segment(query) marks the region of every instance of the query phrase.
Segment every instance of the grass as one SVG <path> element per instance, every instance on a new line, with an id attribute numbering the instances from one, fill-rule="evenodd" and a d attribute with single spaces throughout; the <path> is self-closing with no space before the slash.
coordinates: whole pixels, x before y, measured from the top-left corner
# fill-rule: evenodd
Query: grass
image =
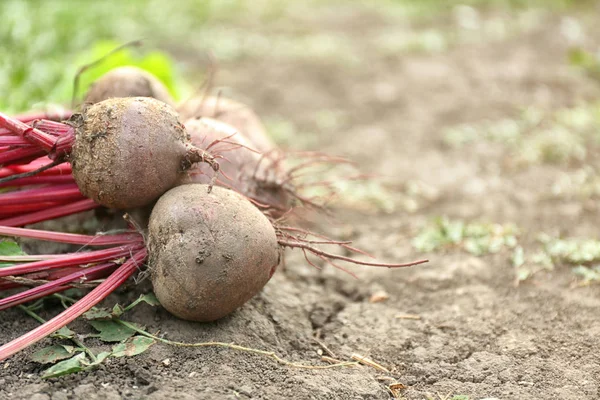
<path id="1" fill-rule="evenodd" d="M 552 187 L 552 195 L 558 198 L 574 199 L 581 201 L 594 200 L 600 198 L 600 172 L 597 166 L 585 165 L 580 168 L 572 172 L 568 171 L 563 172 L 557 178 Z"/>
<path id="2" fill-rule="evenodd" d="M 497 224 L 474 222 L 466 222 L 459 220 L 451 220 L 444 217 L 436 219 L 431 223 L 423 228 L 419 234 L 414 238 L 412 243 L 414 248 L 418 251 L 423 252 L 430 252 L 438 250 L 447 249 L 458 248 L 474 255 L 480 256 L 492 253 L 496 253 L 507 248 L 514 248 L 517 244 L 518 228 L 513 224 L 507 224 L 503 225 Z"/>
<path id="3" fill-rule="evenodd" d="M 513 263 L 517 271 L 517 281 L 521 281 L 526 279 L 543 270 L 552 270 L 559 265 L 571 266 L 573 274 L 580 280 L 577 285 L 586 285 L 600 282 L 600 240 L 587 238 L 563 238 L 553 237 L 543 234 L 537 239 L 542 248 L 526 256 L 524 252 L 520 247 L 516 249 L 513 259 Z"/>
<path id="4" fill-rule="evenodd" d="M 186 54 L 187 58 L 198 59 L 212 49 L 220 61 L 234 60 L 246 57 L 265 59 L 270 57 L 339 63 L 347 67 L 363 65 L 364 61 L 348 34 L 319 32 L 304 25 L 300 16 L 307 13 L 347 7 L 349 3 L 338 0 L 309 0 L 305 2 L 287 2 L 283 0 L 218 0 L 165 2 L 160 0 L 133 0 L 125 3 L 114 0 L 87 2 L 64 0 L 3 0 L 0 4 L 0 15 L 4 16 L 0 29 L 0 50 L 3 55 L 0 65 L 0 92 L 5 94 L 0 100 L 0 110 L 11 113 L 45 107 L 49 104 L 66 102 L 70 99 L 72 79 L 83 58 L 88 60 L 90 49 L 99 41 L 114 41 L 121 43 L 145 37 L 147 48 Z M 437 16 L 450 11 L 469 11 L 463 6 L 490 7 L 508 9 L 522 9 L 537 8 L 552 9 L 584 3 L 580 1 L 554 0 L 450 0 L 378 0 L 374 1 L 354 0 L 352 5 L 369 8 L 387 17 L 417 19 Z M 416 32 L 399 42 L 396 33 L 375 38 L 375 43 L 388 51 L 419 49 L 443 51 L 452 39 L 446 32 L 425 30 Z M 263 21 L 270 21 L 278 28 L 268 34 L 260 30 Z M 470 12 L 463 12 L 462 23 L 468 25 Z M 466 28 L 464 37 L 477 37 Z M 485 28 L 493 32 L 493 24 Z"/>
<path id="5" fill-rule="evenodd" d="M 449 13 L 448 21 L 435 27 L 431 27 L 426 24 L 422 26 L 400 25 L 396 28 L 384 29 L 373 38 L 373 47 L 383 54 L 389 55 L 411 53 L 440 53 L 457 46 L 478 43 L 492 44 L 533 30 L 541 25 L 544 15 L 548 13 L 547 9 L 536 8 L 520 10 L 511 9 L 507 11 L 512 17 L 507 18 L 505 14 L 484 13 L 479 9 L 462 4 L 454 7 Z"/>
<path id="6" fill-rule="evenodd" d="M 125 3 L 112 0 L 97 2 L 86 2 L 63 0 L 44 1 L 40 0 L 3 0 L 0 4 L 0 14 L 4 17 L 0 29 L 0 50 L 3 55 L 0 65 L 0 93 L 7 94 L 0 98 L 0 109 L 6 112 L 18 112 L 35 108 L 42 108 L 51 103 L 63 103 L 70 100 L 72 80 L 83 56 L 99 41 L 110 40 L 122 43 L 146 37 L 146 47 L 166 50 L 170 43 L 181 43 L 189 49 L 197 39 L 190 39 L 210 20 L 226 21 L 247 12 L 256 19 L 267 18 L 275 13 L 282 1 L 274 0 L 252 3 L 241 0 L 208 0 L 201 2 L 189 0 L 174 2 L 132 0 Z"/>
<path id="7" fill-rule="evenodd" d="M 531 107 L 524 110 L 518 118 L 493 121 L 486 121 L 475 124 L 464 124 L 446 129 L 443 133 L 443 142 L 454 149 L 477 143 L 484 142 L 502 144 L 510 153 L 512 162 L 516 165 L 547 164 L 560 164 L 581 163 L 587 160 L 591 149 L 598 148 L 599 143 L 597 133 L 600 128 L 600 103 L 591 103 L 569 108 L 565 108 L 554 111 L 547 111 Z"/>
<path id="8" fill-rule="evenodd" d="M 418 252 L 429 252 L 455 250 L 465 251 L 476 256 L 482 256 L 512 249 L 511 263 L 515 270 L 515 284 L 528 280 L 536 274 L 543 271 L 553 271 L 556 266 L 563 265 L 570 266 L 574 275 L 579 280 L 578 285 L 588 285 L 594 283 L 600 283 L 600 240 L 587 238 L 561 238 L 540 234 L 538 238 L 539 248 L 525 250 L 519 242 L 519 231 L 515 224 L 495 224 L 476 222 L 468 222 L 440 217 L 423 227 L 413 240 L 412 245 Z"/>

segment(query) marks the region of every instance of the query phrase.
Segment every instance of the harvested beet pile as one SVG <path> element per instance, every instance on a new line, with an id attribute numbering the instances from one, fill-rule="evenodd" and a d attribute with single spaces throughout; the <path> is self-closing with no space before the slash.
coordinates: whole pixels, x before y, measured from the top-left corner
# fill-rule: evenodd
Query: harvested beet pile
<path id="1" fill-rule="evenodd" d="M 196 321 L 213 321 L 233 312 L 261 290 L 275 272 L 283 257 L 285 247 L 302 251 L 312 266 L 311 256 L 343 270 L 338 261 L 370 266 L 394 268 L 420 264 L 426 260 L 400 264 L 362 261 L 324 250 L 323 246 L 337 246 L 346 252 L 368 255 L 347 243 L 308 231 L 295 217 L 299 210 L 326 211 L 319 199 L 304 194 L 305 185 L 298 185 L 298 177 L 312 165 L 344 161 L 318 152 L 294 155 L 302 160 L 291 168 L 286 162 L 290 156 L 277 148 L 267 135 L 257 115 L 245 105 L 217 97 L 200 97 L 176 106 L 161 83 L 148 73 L 132 68 L 113 70 L 93 85 L 80 112 L 63 115 L 31 114 L 15 117 L 0 114 L 0 186 L 5 189 L 0 195 L 0 235 L 82 245 L 99 249 L 84 252 L 3 257 L 12 264 L 0 269 L 0 310 L 66 290 L 81 282 L 96 287 L 60 314 L 19 338 L 0 347 L 0 361 L 60 329 L 90 309 L 146 265 L 158 300 L 171 313 L 181 318 Z M 79 213 L 90 209 L 107 210 L 101 214 L 121 219 L 125 213 L 128 228 L 124 233 L 84 235 L 21 228 L 27 225 Z"/>

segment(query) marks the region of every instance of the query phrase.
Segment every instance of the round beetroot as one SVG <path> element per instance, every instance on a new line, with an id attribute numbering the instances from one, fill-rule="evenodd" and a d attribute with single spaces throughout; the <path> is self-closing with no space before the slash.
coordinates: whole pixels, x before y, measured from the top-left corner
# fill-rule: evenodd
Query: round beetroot
<path id="1" fill-rule="evenodd" d="M 205 98 L 200 96 L 192 98 L 179 105 L 177 109 L 183 121 L 194 118 L 203 117 L 208 117 L 216 119 L 225 123 L 233 127 L 244 134 L 251 144 L 253 148 L 267 155 L 269 155 L 276 150 L 276 146 L 267 134 L 264 125 L 258 116 L 250 107 L 246 105 L 227 98 L 210 96 Z"/>
<path id="2" fill-rule="evenodd" d="M 174 105 L 174 101 L 170 95 L 167 88 L 153 75 L 139 68 L 131 66 L 125 66 L 113 69 L 94 82 L 88 91 L 85 98 L 84 103 L 94 104 L 110 98 L 119 97 L 152 97 L 170 105 Z"/>
<path id="3" fill-rule="evenodd" d="M 227 315 L 242 305 L 261 290 L 273 274 L 279 262 L 280 252 L 275 231 L 269 220 L 247 200 L 233 191 L 216 187 L 209 194 L 205 185 L 197 184 L 188 184 L 170 190 L 159 199 L 152 212 L 148 232 L 149 266 L 155 293 L 161 304 L 171 313 L 181 318 L 196 321 L 212 321 Z"/>
<path id="4" fill-rule="evenodd" d="M 80 115 L 75 138 L 70 157 L 75 180 L 84 195 L 107 207 L 125 209 L 147 205 L 175 185 L 182 172 L 187 155 L 188 136 L 175 111 L 165 103 L 151 98 L 138 97 L 134 98 L 112 98 L 93 105 Z"/>
<path id="5" fill-rule="evenodd" d="M 253 150 L 253 145 L 244 134 L 233 127 L 221 121 L 210 118 L 188 119 L 184 124 L 194 146 L 209 151 L 216 156 L 222 156 L 219 161 L 221 175 L 217 181 L 217 185 L 233 189 L 246 196 L 262 204 L 271 206 L 277 209 L 287 211 L 292 205 L 292 199 L 280 183 L 285 177 L 280 165 L 276 165 L 268 158 Z M 213 174 L 209 165 L 198 163 L 189 169 L 180 179 L 179 183 L 209 183 Z M 206 148 L 212 145 L 210 149 Z"/>

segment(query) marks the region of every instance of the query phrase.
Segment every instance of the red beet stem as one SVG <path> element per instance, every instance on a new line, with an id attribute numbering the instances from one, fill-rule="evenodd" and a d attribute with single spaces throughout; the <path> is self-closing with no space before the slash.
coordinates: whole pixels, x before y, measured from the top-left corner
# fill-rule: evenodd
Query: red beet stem
<path id="1" fill-rule="evenodd" d="M 81 270 L 87 267 L 81 267 L 68 267 L 57 269 L 37 272 L 29 274 L 23 275 L 20 277 L 32 280 L 47 280 L 49 281 L 57 279 Z M 8 289 L 21 287 L 25 285 L 9 280 L 5 280 L 4 278 L 0 278 L 0 291 Z M 63 255 L 55 255 L 59 257 Z"/>
<path id="2" fill-rule="evenodd" d="M 85 296 L 66 310 L 50 320 L 22 336 L 0 347 L 0 360 L 3 360 L 33 344 L 41 340 L 74 320 L 104 299 L 131 276 L 145 259 L 148 251 L 144 248 L 137 252 L 126 262 L 118 268 L 105 280 Z"/>
<path id="3" fill-rule="evenodd" d="M 52 201 L 50 202 L 60 201 L 80 199 L 84 198 L 76 184 L 67 184 L 65 185 L 59 185 L 40 188 L 36 188 L 4 193 L 0 194 L 0 206 L 10 205 L 31 204 Z"/>
<path id="4" fill-rule="evenodd" d="M 42 120 L 42 119 L 58 121 L 66 120 L 72 116 L 73 112 L 69 110 L 59 110 L 52 112 L 34 112 L 13 116 L 13 118 L 25 123 L 27 123 L 36 120 Z"/>
<path id="5" fill-rule="evenodd" d="M 63 286 L 55 286 L 39 291 L 39 290 L 32 294 L 22 298 L 12 298 L 18 295 L 14 295 L 4 299 L 0 299 L 0 311 L 22 304 L 27 302 L 36 300 L 40 298 L 64 291 L 70 288 L 72 286 L 61 285 Z M 5 302 L 4 300 L 10 300 L 9 302 Z M 32 291 L 31 290 L 25 291 L 27 292 Z"/>
<path id="6" fill-rule="evenodd" d="M 33 239 L 56 242 L 92 246 L 101 246 L 120 245 L 142 243 L 143 239 L 142 235 L 136 232 L 130 231 L 129 233 L 104 235 L 100 234 L 95 236 L 89 235 L 66 233 L 31 229 L 11 227 L 4 226 L 0 226 L 0 236 L 8 236 Z"/>
<path id="7" fill-rule="evenodd" d="M 18 283 L 10 281 L 0 280 L 0 291 L 16 288 L 23 286 Z"/>
<path id="8" fill-rule="evenodd" d="M 2 151 L 0 154 L 0 165 L 5 165 L 21 163 L 25 164 L 29 162 L 38 157 L 45 155 L 47 152 L 34 145 L 30 145 L 26 147 L 15 148 L 10 150 Z"/>
<path id="9" fill-rule="evenodd" d="M 68 201 L 63 202 L 59 201 L 57 202 L 41 202 L 30 204 L 6 205 L 0 206 L 0 218 L 12 218 L 27 213 L 39 212 L 39 211 L 58 206 L 66 204 Z"/>
<path id="10" fill-rule="evenodd" d="M 0 114 L 0 126 L 8 129 L 18 136 L 23 138 L 31 143 L 36 145 L 47 152 L 50 152 L 54 147 L 56 141 L 55 137 L 30 126 L 25 123 L 1 113 Z"/>
<path id="11" fill-rule="evenodd" d="M 70 127 L 70 130 L 64 135 L 60 136 L 57 140 L 54 148 L 50 155 L 51 158 L 54 159 L 70 153 L 75 142 L 75 133 L 74 129 Z"/>
<path id="12" fill-rule="evenodd" d="M 90 199 L 85 199 L 64 205 L 63 204 L 53 207 L 9 218 L 1 219 L 0 222 L 0 226 L 12 227 L 28 225 L 74 214 L 85 211 L 91 210 L 100 207 L 97 203 Z"/>
<path id="13" fill-rule="evenodd" d="M 88 281 L 92 281 L 104 277 L 118 266 L 114 263 L 105 263 L 87 268 L 83 268 L 76 272 L 67 275 L 55 280 L 5 298 L 0 299 L 0 310 L 2 310 L 55 293 L 66 290 L 72 286 L 68 284 L 77 280 Z"/>
<path id="14" fill-rule="evenodd" d="M 32 146 L 31 143 L 26 140 L 22 138 L 17 136 L 8 135 L 6 136 L 0 136 L 0 146 Z"/>
<path id="15" fill-rule="evenodd" d="M 42 163 L 37 159 L 27 164 L 23 165 L 11 165 L 8 167 L 0 168 L 0 178 L 8 177 L 13 175 L 36 171 L 41 167 L 45 165 L 50 164 L 53 160 L 49 160 L 46 156 L 41 158 L 48 161 L 43 163 Z M 39 173 L 35 176 L 60 175 L 68 175 L 72 173 L 72 169 L 69 163 L 63 163 L 55 166 Z"/>
<path id="16" fill-rule="evenodd" d="M 61 136 L 66 134 L 72 129 L 70 125 L 67 125 L 62 123 L 49 120 L 45 119 L 35 120 L 31 125 L 31 126 L 45 133 L 50 134 L 56 136 Z"/>
<path id="17" fill-rule="evenodd" d="M 0 268 L 0 277 L 11 276 L 16 276 L 34 272 L 83 264 L 87 264 L 107 261 L 129 256 L 144 246 L 128 245 L 112 248 L 81 253 L 74 253 L 66 254 L 65 257 L 28 263 Z"/>
<path id="18" fill-rule="evenodd" d="M 31 177 L 21 178 L 13 180 L 9 182 L 1 183 L 0 188 L 9 187 L 19 187 L 33 185 L 50 184 L 71 183 L 75 181 L 72 175 L 59 175 L 51 176 L 45 175 L 46 170 L 45 172 L 39 175 Z"/>

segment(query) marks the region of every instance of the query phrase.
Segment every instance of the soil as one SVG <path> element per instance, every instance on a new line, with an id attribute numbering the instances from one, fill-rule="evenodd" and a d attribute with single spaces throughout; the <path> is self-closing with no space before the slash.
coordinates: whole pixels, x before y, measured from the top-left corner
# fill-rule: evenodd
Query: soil
<path id="1" fill-rule="evenodd" d="M 506 168 L 507 148 L 493 143 L 453 149 L 442 144 L 443 130 L 459 124 L 518 117 L 520 109 L 532 105 L 547 111 L 591 101 L 600 97 L 599 84 L 569 66 L 566 57 L 570 42 L 558 31 L 567 16 L 546 12 L 535 26 L 495 41 L 477 40 L 456 43 L 445 51 L 384 53 L 373 46 L 376 35 L 402 26 L 395 18 L 357 5 L 297 17 L 298 33 L 318 31 L 350 39 L 353 51 L 364 61 L 357 67 L 335 60 L 294 60 L 276 55 L 260 62 L 251 57 L 221 64 L 218 79 L 265 118 L 282 117 L 296 125 L 299 132 L 315 132 L 313 148 L 357 159 L 362 170 L 386 174 L 399 187 L 406 181 L 418 180 L 436 189 L 438 195 L 416 211 L 372 212 L 340 211 L 337 224 L 323 224 L 322 229 L 352 237 L 356 244 L 384 260 L 406 261 L 424 256 L 432 260 L 426 265 L 400 270 L 352 267 L 359 280 L 327 266 L 320 271 L 306 265 L 301 254 L 289 252 L 284 269 L 277 272 L 265 289 L 235 314 L 210 324 L 182 322 L 161 309 L 141 304 L 124 317 L 172 340 L 187 342 L 222 341 L 274 352 L 285 360 L 312 365 L 328 365 L 320 359 L 330 351 L 337 359 L 348 360 L 353 353 L 370 357 L 389 372 L 364 365 L 326 369 L 303 369 L 280 364 L 267 357 L 223 348 L 179 348 L 158 343 L 138 357 L 111 359 L 95 371 L 42 381 L 39 376 L 44 367 L 29 360 L 30 352 L 52 342 L 48 339 L 0 365 L 0 399 L 87 399 L 386 399 L 394 397 L 388 386 L 396 382 L 407 386 L 395 394 L 404 399 L 449 399 L 460 394 L 473 399 L 600 399 L 600 285 L 574 288 L 572 271 L 565 266 L 537 275 L 516 287 L 510 250 L 478 258 L 456 249 L 420 255 L 410 246 L 421 225 L 441 214 L 458 219 L 519 224 L 526 251 L 540 232 L 596 238 L 600 218 L 595 208 L 575 199 L 550 198 L 547 194 L 560 171 L 572 171 L 576 166 L 535 165 L 524 168 Z M 36 326 L 18 310 L 4 311 L 0 323 L 0 342 L 5 342 Z M 150 287 L 131 284 L 104 302 L 108 306 L 128 303 Z M 313 117 L 324 109 L 343 114 L 342 121 L 331 129 L 321 129 Z M 275 21 L 252 27 L 268 36 L 279 35 L 286 27 Z M 448 26 L 447 15 L 423 24 L 419 29 Z M 180 55 L 190 67 L 205 68 L 202 58 Z M 384 291 L 389 299 L 372 303 L 371 295 Z M 86 323 L 75 322 L 71 329 L 87 333 Z M 44 317 L 60 309 L 58 305 L 41 313 Z M 568 16 L 584 20 L 589 11 Z M 88 346 L 100 346 L 94 339 L 87 339 Z M 496 17 L 509 21 L 512 15 L 500 14 Z M 397 318 L 410 313 L 419 319 Z"/>

